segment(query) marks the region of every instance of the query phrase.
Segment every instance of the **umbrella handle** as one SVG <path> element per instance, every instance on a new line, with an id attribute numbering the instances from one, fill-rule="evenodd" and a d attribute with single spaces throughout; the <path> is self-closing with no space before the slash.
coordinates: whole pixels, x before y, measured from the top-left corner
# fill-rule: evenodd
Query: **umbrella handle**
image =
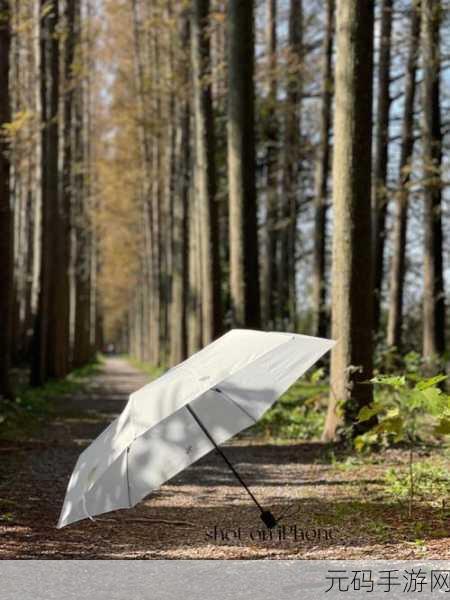
<path id="1" fill-rule="evenodd" d="M 260 515 L 261 519 L 268 529 L 272 529 L 278 525 L 277 521 L 273 514 L 269 511 L 262 511 Z"/>
<path id="2" fill-rule="evenodd" d="M 197 415 L 189 405 L 185 406 L 194 419 L 226 463 L 237 479 L 245 489 L 253 501 L 261 512 L 260 517 L 266 526 L 270 529 L 274 528 L 277 524 L 277 521 L 271 512 L 267 510 L 264 510 L 247 485 L 227 457 L 219 447 L 207 429 Z"/>

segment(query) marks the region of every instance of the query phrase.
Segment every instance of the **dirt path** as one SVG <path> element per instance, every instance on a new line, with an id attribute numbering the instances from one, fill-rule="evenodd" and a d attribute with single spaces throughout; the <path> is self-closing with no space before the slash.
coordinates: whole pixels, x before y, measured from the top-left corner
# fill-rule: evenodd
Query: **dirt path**
<path id="1" fill-rule="evenodd" d="M 324 447 L 320 444 L 293 443 L 276 445 L 244 436 L 226 447 L 226 452 L 262 502 L 279 515 L 288 510 L 280 529 L 273 530 L 272 539 L 268 538 L 254 506 L 215 452 L 208 455 L 133 509 L 111 513 L 92 521 L 86 520 L 60 530 L 55 528 L 69 476 L 80 452 L 120 412 L 130 393 L 145 384 L 148 378 L 121 359 L 109 357 L 100 371 L 79 394 L 61 400 L 56 417 L 38 437 L 25 443 L 0 445 L 0 559 L 39 558 L 356 558 L 360 557 L 385 558 L 450 558 L 450 530 L 447 517 L 432 509 L 421 508 L 414 518 L 428 524 L 418 532 L 401 507 L 386 507 L 380 494 L 380 474 L 387 462 L 354 472 L 339 471 L 323 459 Z M 392 456 L 393 464 L 400 459 Z"/>

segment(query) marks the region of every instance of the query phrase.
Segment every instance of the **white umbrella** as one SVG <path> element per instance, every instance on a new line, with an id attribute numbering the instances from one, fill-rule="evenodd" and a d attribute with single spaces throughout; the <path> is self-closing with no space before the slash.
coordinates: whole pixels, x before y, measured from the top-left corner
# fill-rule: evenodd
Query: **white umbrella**
<path id="1" fill-rule="evenodd" d="M 233 329 L 161 376 L 132 394 L 123 411 L 80 455 L 70 479 L 58 524 L 60 528 L 77 521 L 117 509 L 130 508 L 171 478 L 228 439 L 255 423 L 292 384 L 325 353 L 334 345 L 334 341 L 296 334 Z M 262 512 L 261 516 L 269 527 L 275 524 L 272 515 L 263 509 L 245 486 Z M 220 452 L 241 482 L 245 485 L 224 454 Z"/>

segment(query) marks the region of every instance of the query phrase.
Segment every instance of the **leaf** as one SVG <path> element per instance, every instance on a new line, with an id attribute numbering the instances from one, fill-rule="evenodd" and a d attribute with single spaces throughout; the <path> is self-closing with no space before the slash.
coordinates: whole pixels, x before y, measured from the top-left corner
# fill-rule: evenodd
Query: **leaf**
<path id="1" fill-rule="evenodd" d="M 311 377 L 311 382 L 315 384 L 319 382 L 323 377 L 324 373 L 324 368 L 322 367 L 317 369 L 313 372 L 313 373 Z"/>
<path id="2" fill-rule="evenodd" d="M 378 438 L 377 434 L 372 432 L 368 432 L 358 436 L 354 440 L 354 447 L 357 452 L 361 452 L 367 447 L 377 442 Z"/>
<path id="3" fill-rule="evenodd" d="M 437 435 L 450 435 L 450 418 L 444 418 L 440 421 L 439 425 L 434 428 L 434 434 Z"/>
<path id="4" fill-rule="evenodd" d="M 420 408 L 424 411 L 432 415 L 439 415 L 448 407 L 449 398 L 438 388 L 430 387 L 423 390 L 413 390 L 410 395 L 409 400 L 409 405 L 414 408 Z"/>
<path id="5" fill-rule="evenodd" d="M 383 406 L 378 403 L 374 403 L 369 406 L 365 406 L 361 408 L 358 414 L 357 419 L 358 422 L 362 422 L 370 420 L 374 416 L 378 414 L 383 410 Z"/>
<path id="6" fill-rule="evenodd" d="M 386 415 L 386 418 L 392 419 L 392 418 L 400 416 L 399 415 L 399 409 L 400 408 L 396 407 L 389 410 Z"/>
<path id="7" fill-rule="evenodd" d="M 396 389 L 401 389 L 406 387 L 406 378 L 404 375 L 400 376 L 394 376 L 378 375 L 370 380 L 371 383 L 386 385 L 392 387 Z"/>
<path id="8" fill-rule="evenodd" d="M 383 432 L 396 434 L 397 437 L 403 435 L 403 419 L 399 416 L 395 416 L 390 418 L 386 418 L 382 421 L 379 424 L 375 429 L 379 433 Z"/>
<path id="9" fill-rule="evenodd" d="M 421 380 L 416 384 L 414 389 L 421 391 L 434 386 L 448 378 L 448 376 L 443 374 L 441 374 L 430 378 Z"/>

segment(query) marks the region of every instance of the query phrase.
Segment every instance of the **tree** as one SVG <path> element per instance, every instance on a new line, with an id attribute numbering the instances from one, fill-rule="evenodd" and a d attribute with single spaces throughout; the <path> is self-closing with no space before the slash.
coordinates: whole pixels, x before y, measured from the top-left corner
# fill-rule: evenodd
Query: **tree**
<path id="1" fill-rule="evenodd" d="M 440 24 L 442 16 L 442 7 L 439 0 L 422 0 L 421 7 L 422 17 L 421 41 L 423 64 L 423 129 L 422 133 L 425 212 L 424 274 L 423 319 L 423 354 L 427 359 L 445 351 L 445 301 L 442 247 L 442 182 L 441 178 L 442 146 L 440 99 Z"/>
<path id="2" fill-rule="evenodd" d="M 267 86 L 266 109 L 264 113 L 265 125 L 264 129 L 266 148 L 266 179 L 265 183 L 266 213 L 264 248 L 262 259 L 262 298 L 263 322 L 265 326 L 271 327 L 275 325 L 277 313 L 277 270 L 279 265 L 278 256 L 278 227 L 279 223 L 278 188 L 278 140 L 277 87 L 277 0 L 267 0 Z"/>
<path id="3" fill-rule="evenodd" d="M 380 316 L 386 230 L 386 219 L 388 199 L 387 186 L 388 151 L 389 145 L 389 114 L 391 101 L 390 94 L 391 33 L 392 27 L 393 0 L 382 0 L 381 7 L 381 20 L 378 73 L 377 130 L 375 142 L 375 161 L 373 179 L 373 203 L 374 219 L 373 223 L 374 255 L 374 291 L 375 295 L 374 314 L 374 331 L 378 332 Z"/>
<path id="4" fill-rule="evenodd" d="M 286 85 L 286 92 L 283 159 L 283 195 L 280 208 L 281 221 L 280 234 L 280 259 L 278 269 L 279 274 L 278 281 L 279 297 L 278 308 L 283 327 L 297 328 L 296 286 L 297 228 L 299 185 L 299 166 L 301 159 L 301 110 L 303 83 L 303 4 L 302 0 L 291 0 L 289 11 L 288 33 L 289 65 L 288 79 Z"/>
<path id="5" fill-rule="evenodd" d="M 337 4 L 336 37 L 337 52 L 336 69 L 334 136 L 334 147 L 340 150 L 333 155 L 333 187 L 334 219 L 332 273 L 332 337 L 338 341 L 332 352 L 331 363 L 331 391 L 329 407 L 323 437 L 327 440 L 334 439 L 339 420 L 337 402 L 343 402 L 344 423 L 351 428 L 351 436 L 360 432 L 354 422 L 361 407 L 372 402 L 372 387 L 365 382 L 372 376 L 372 347 L 373 296 L 370 284 L 372 273 L 371 228 L 370 188 L 371 184 L 372 89 L 374 6 L 373 0 L 339 0 Z"/>
<path id="6" fill-rule="evenodd" d="M 93 249 L 92 224 L 90 218 L 90 209 L 91 183 L 89 179 L 90 145 L 89 115 L 90 111 L 89 98 L 87 54 L 87 40 L 83 39 L 81 7 L 79 3 L 75 19 L 75 28 L 77 39 L 78 62 L 84 69 L 75 93 L 74 102 L 74 131 L 73 136 L 74 150 L 73 155 L 75 166 L 73 184 L 75 193 L 74 202 L 75 255 L 74 264 L 75 276 L 73 365 L 78 368 L 88 363 L 92 358 L 91 336 L 92 328 L 92 298 L 93 286 L 92 255 Z"/>
<path id="7" fill-rule="evenodd" d="M 76 82 L 74 74 L 75 42 L 75 15 L 77 7 L 77 0 L 67 0 L 65 4 L 65 22 L 63 79 L 62 83 L 63 111 L 59 116 L 62 123 L 62 177 L 57 172 L 58 182 L 56 205 L 52 211 L 53 251 L 54 263 L 49 296 L 49 323 L 48 376 L 59 378 L 66 376 L 69 370 L 70 362 L 69 338 L 70 334 L 70 284 L 69 279 L 70 257 L 70 213 L 72 206 L 72 174 L 73 170 L 72 153 L 72 125 L 74 90 Z M 59 53 L 55 52 L 53 66 L 55 87 L 59 82 Z M 58 128 L 53 135 L 54 140 L 58 139 L 57 146 L 59 152 L 59 133 Z M 59 100 L 59 89 L 54 89 L 53 92 Z M 58 68 L 58 76 L 55 75 Z"/>
<path id="8" fill-rule="evenodd" d="M 152 219 L 150 198 L 151 182 L 151 144 L 145 94 L 146 75 L 144 65 L 139 9 L 137 0 L 132 0 L 132 6 L 134 61 L 135 84 L 137 97 L 139 119 L 137 124 L 140 144 L 140 167 L 141 175 L 139 183 L 139 203 L 141 207 L 142 218 L 141 235 L 141 249 L 142 259 L 141 263 L 142 277 L 143 326 L 144 332 L 154 331 L 149 323 L 155 320 L 152 283 L 154 279 L 152 255 Z M 155 358 L 147 342 L 143 346 L 143 359 L 154 362 Z M 134 317 L 131 322 L 137 322 Z"/>
<path id="9" fill-rule="evenodd" d="M 210 8 L 210 0 L 193 0 L 192 23 L 191 27 L 192 37 L 192 61 L 195 123 L 195 160 L 201 237 L 202 291 L 202 323 L 203 345 L 207 344 L 220 335 L 222 328 L 221 289 L 221 270 L 219 250 L 219 234 L 215 150 L 215 138 L 212 94 L 210 41 L 208 28 Z"/>
<path id="10" fill-rule="evenodd" d="M 326 296 L 326 277 L 325 273 L 326 263 L 326 228 L 328 179 L 330 163 L 330 145 L 329 140 L 331 125 L 331 113 L 333 93 L 333 68 L 332 64 L 333 48 L 335 0 L 326 0 L 326 21 L 322 55 L 322 81 L 320 119 L 320 137 L 318 149 L 315 179 L 315 204 L 314 237 L 313 289 L 312 300 L 313 324 L 312 333 L 317 336 L 325 336 L 327 329 Z"/>
<path id="11" fill-rule="evenodd" d="M 0 287 L 1 291 L 0 298 L 0 397 L 10 398 L 12 394 L 9 371 L 11 350 L 12 322 L 13 276 L 13 224 L 9 182 L 10 172 L 9 145 L 5 130 L 2 130 L 0 140 Z M 10 122 L 10 102 L 9 73 L 10 67 L 9 60 L 11 37 L 11 8 L 9 0 L 0 0 L 0 88 L 2 92 L 0 100 L 0 126 L 4 126 Z"/>
<path id="12" fill-rule="evenodd" d="M 259 283 L 257 213 L 257 204 L 255 180 L 254 88 L 254 29 L 253 0 L 230 0 L 228 7 L 228 152 L 229 204 L 230 274 L 230 285 L 232 317 L 234 326 L 243 326 L 259 328 L 261 321 Z"/>
<path id="13" fill-rule="evenodd" d="M 401 350 L 402 342 L 403 302 L 405 273 L 406 245 L 406 238 L 408 215 L 409 187 L 412 166 L 411 162 L 414 145 L 414 108 L 416 92 L 416 78 L 420 28 L 420 11 L 415 2 L 411 9 L 411 18 L 408 54 L 405 77 L 405 94 L 403 112 L 402 136 L 398 180 L 396 195 L 396 208 L 394 224 L 393 254 L 391 263 L 389 287 L 389 306 L 387 336 L 387 345 Z"/>
<path id="14" fill-rule="evenodd" d="M 179 167 L 177 172 L 173 213 L 173 266 L 170 321 L 171 325 L 170 340 L 171 353 L 170 358 L 170 365 L 176 365 L 187 357 L 188 343 L 187 321 L 188 317 L 189 271 L 189 195 L 191 156 L 189 139 L 190 133 L 190 101 L 188 95 L 190 91 L 189 82 L 190 71 L 187 61 L 180 59 L 180 94 L 181 98 L 179 102 L 177 120 L 176 159 Z M 183 12 L 180 35 L 182 48 L 189 47 L 190 34 L 189 17 Z"/>
<path id="15" fill-rule="evenodd" d="M 59 95 L 59 41 L 57 33 L 59 18 L 59 9 L 58 0 L 54 0 L 50 3 L 41 1 L 41 78 L 40 85 L 42 120 L 41 151 L 42 193 L 42 222 L 41 226 L 40 279 L 38 309 L 35 321 L 33 348 L 33 361 L 31 379 L 32 385 L 41 385 L 48 379 L 51 356 L 55 348 L 49 347 L 49 333 L 54 324 L 50 319 L 51 295 L 53 290 L 55 255 L 55 213 L 58 209 L 59 179 L 58 168 L 59 146 L 58 123 Z"/>

